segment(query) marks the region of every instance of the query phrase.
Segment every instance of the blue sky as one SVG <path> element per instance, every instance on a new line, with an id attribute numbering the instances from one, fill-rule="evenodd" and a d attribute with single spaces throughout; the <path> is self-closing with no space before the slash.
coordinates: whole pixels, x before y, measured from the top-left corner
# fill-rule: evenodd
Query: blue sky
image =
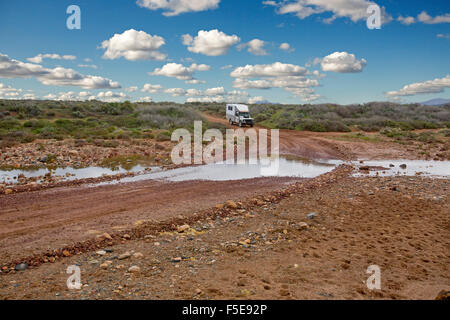
<path id="1" fill-rule="evenodd" d="M 184 102 L 188 101 L 308 103 L 332 102 L 345 104 L 387 100 L 405 102 L 423 101 L 438 97 L 450 99 L 450 2 L 445 0 L 422 1 L 314 0 L 279 0 L 273 1 L 251 0 L 197 0 L 194 6 L 185 0 L 135 0 L 102 1 L 98 0 L 72 1 L 57 0 L 25 1 L 0 1 L 0 98 L 72 99 L 95 99 L 107 101 L 143 100 Z M 383 23 L 381 29 L 369 30 L 366 25 L 365 8 L 374 2 L 382 8 Z M 67 7 L 73 4 L 81 8 L 81 30 L 70 30 L 66 27 Z"/>

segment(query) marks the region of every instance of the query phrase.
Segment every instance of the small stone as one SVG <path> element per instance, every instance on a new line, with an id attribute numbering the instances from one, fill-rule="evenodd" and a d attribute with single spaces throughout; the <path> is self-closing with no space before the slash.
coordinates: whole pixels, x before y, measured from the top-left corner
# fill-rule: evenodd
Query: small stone
<path id="1" fill-rule="evenodd" d="M 15 266 L 15 268 L 16 271 L 23 271 L 27 269 L 28 269 L 28 264 L 26 263 L 22 263 Z"/>
<path id="2" fill-rule="evenodd" d="M 124 253 L 120 255 L 119 255 L 118 259 L 121 260 L 127 259 L 131 257 L 131 254 L 128 252 L 126 252 Z"/>
<path id="3" fill-rule="evenodd" d="M 307 217 L 307 218 L 312 220 L 313 219 L 317 216 L 317 213 L 316 212 L 312 212 L 308 214 Z"/>
<path id="4" fill-rule="evenodd" d="M 99 261 L 95 259 L 93 260 L 91 260 L 87 263 L 92 264 L 99 264 Z"/>
<path id="5" fill-rule="evenodd" d="M 236 209 L 238 208 L 237 204 L 233 201 L 232 200 L 228 200 L 226 203 L 226 206 L 231 209 Z"/>
<path id="6" fill-rule="evenodd" d="M 138 252 L 137 252 L 133 254 L 133 257 L 136 258 L 143 258 L 144 256 L 142 253 Z"/>
<path id="7" fill-rule="evenodd" d="M 101 256 L 105 255 L 107 252 L 104 250 L 100 250 L 95 253 Z"/>
<path id="8" fill-rule="evenodd" d="M 105 263 L 104 263 L 99 266 L 99 267 L 106 270 L 107 268 L 108 270 L 109 264 Z"/>
<path id="9" fill-rule="evenodd" d="M 182 260 L 182 258 L 180 257 L 175 257 L 177 258 L 173 258 L 172 261 L 172 262 L 177 263 L 181 262 Z"/>
<path id="10" fill-rule="evenodd" d="M 160 243 L 159 242 L 155 242 L 154 245 L 156 246 L 160 246 Z"/>
<path id="11" fill-rule="evenodd" d="M 140 267 L 136 266 L 133 266 L 129 268 L 128 271 L 128 272 L 133 273 L 139 273 L 141 271 Z"/>
<path id="12" fill-rule="evenodd" d="M 182 233 L 188 231 L 190 228 L 190 226 L 186 224 L 181 226 L 180 225 L 177 229 L 177 232 L 180 233 Z"/>
<path id="13" fill-rule="evenodd" d="M 65 257 L 70 257 L 71 255 L 69 251 L 65 250 L 64 249 L 63 254 Z"/>
<path id="14" fill-rule="evenodd" d="M 112 240 L 112 238 L 108 233 L 104 233 L 103 236 L 105 239 Z"/>
<path id="15" fill-rule="evenodd" d="M 128 234 L 124 234 L 126 235 L 123 235 L 123 238 L 127 240 L 130 240 L 131 238 L 132 237 Z"/>
<path id="16" fill-rule="evenodd" d="M 298 225 L 298 230 L 304 230 L 308 228 L 308 224 L 304 222 L 300 222 Z"/>
<path id="17" fill-rule="evenodd" d="M 407 167 L 407 165 L 405 164 L 401 164 L 400 167 L 402 169 L 406 169 Z"/>

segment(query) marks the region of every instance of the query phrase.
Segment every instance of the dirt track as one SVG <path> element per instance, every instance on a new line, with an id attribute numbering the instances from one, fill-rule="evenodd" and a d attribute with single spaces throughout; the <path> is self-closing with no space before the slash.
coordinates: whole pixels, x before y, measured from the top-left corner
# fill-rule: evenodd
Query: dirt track
<path id="1" fill-rule="evenodd" d="M 0 267 L 30 256 L 69 246 L 76 242 L 94 238 L 105 232 L 113 233 L 132 228 L 143 221 L 164 221 L 181 215 L 188 217 L 199 211 L 210 208 L 231 199 L 238 201 L 264 194 L 301 180 L 288 178 L 264 178 L 250 180 L 219 182 L 196 181 L 173 183 L 148 181 L 91 188 L 84 186 L 65 187 L 18 194 L 0 195 Z M 396 144 L 340 141 L 333 138 L 340 134 L 330 133 L 315 133 L 280 130 L 280 152 L 300 157 L 326 159 L 351 159 L 360 158 L 373 159 L 416 158 L 406 147 Z M 377 229 L 379 221 L 373 215 L 389 212 L 400 203 L 394 203 L 397 195 L 390 193 L 349 203 L 349 207 L 335 196 L 339 190 L 319 189 L 308 197 L 308 204 L 303 211 L 310 210 L 345 207 L 350 212 L 355 205 L 360 205 L 362 210 L 368 205 L 372 206 L 372 215 L 367 222 L 369 230 Z M 431 269 L 439 275 L 430 284 L 433 290 L 418 297 L 431 298 L 435 289 L 449 280 L 441 275 L 448 271 L 442 264 L 448 263 L 448 252 L 442 252 L 442 247 L 425 249 L 424 245 L 441 239 L 448 228 L 448 220 L 441 211 L 448 206 L 448 200 L 433 207 L 440 221 L 438 226 L 430 225 L 433 229 L 432 241 L 418 240 L 418 245 L 424 250 L 433 250 L 433 256 L 422 258 L 437 265 L 437 269 Z M 305 251 L 316 259 L 304 263 L 318 263 L 316 255 L 328 257 L 331 261 L 340 260 L 348 245 L 346 239 L 350 234 L 345 232 L 335 237 L 337 251 L 332 254 L 324 253 L 327 249 L 325 235 L 309 234 L 318 243 Z M 202 288 L 198 297 L 209 298 L 232 298 L 247 297 L 247 290 L 243 296 L 240 287 L 237 293 L 223 280 L 223 289 L 207 291 L 208 279 L 205 275 L 206 282 L 198 280 L 196 285 Z M 252 298 L 318 298 L 289 290 L 289 286 L 281 280 L 277 293 L 263 291 Z M 274 256 L 270 259 L 263 255 L 255 256 L 258 261 L 270 265 L 273 274 L 277 273 L 277 259 L 284 259 L 285 253 L 292 257 L 299 253 L 289 245 L 273 252 Z M 242 265 L 245 270 L 251 266 L 242 263 L 242 259 L 230 256 L 219 268 L 211 269 L 211 278 L 215 272 L 242 272 L 236 268 Z M 365 186 L 358 179 L 347 180 L 346 192 L 351 199 L 353 194 L 366 189 L 376 180 L 368 180 Z M 418 220 L 414 217 L 414 223 L 419 223 L 424 210 L 431 205 L 426 198 L 418 207 L 412 201 L 413 211 L 405 207 L 400 211 L 413 217 L 416 211 L 422 212 Z M 293 220 L 298 220 L 294 213 L 303 203 L 301 197 L 291 201 L 282 209 L 271 206 L 270 210 L 294 212 Z M 193 298 L 191 291 L 178 295 L 162 289 L 161 295 L 155 298 Z M 390 230 L 404 235 L 412 230 L 401 229 L 401 224 L 389 226 L 388 220 L 392 218 L 387 214 L 383 223 Z M 333 297 L 352 298 L 367 298 L 367 292 L 350 293 L 344 290 Z M 407 293 L 394 288 L 389 295 L 379 297 L 402 298 L 408 297 Z M 46 264 L 28 272 L 39 274 L 57 268 Z M 439 190 L 444 196 L 449 196 L 444 181 L 431 191 Z M 332 229 L 335 217 L 331 216 L 324 227 Z M 15 293 L 5 286 L 9 298 L 23 296 Z M 352 221 L 368 218 L 362 211 Z M 215 242 L 219 241 L 219 235 L 229 232 L 218 229 L 219 234 L 214 234 Z M 350 236 L 352 242 L 372 240 Z M 391 202 L 379 202 L 387 195 L 392 198 Z M 131 249 L 125 243 L 124 248 L 118 247 L 113 250 Z M 239 235 L 230 233 L 226 241 Z M 412 197 L 411 191 L 405 191 L 405 197 Z M 99 276 L 96 271 L 92 271 L 92 279 Z M 282 221 L 276 218 L 273 222 L 274 226 Z M 389 184 L 389 179 L 384 179 L 381 184 Z M 367 254 L 363 249 L 358 254 L 363 256 Z M 327 284 L 316 282 L 323 289 Z M 412 248 L 416 246 L 416 241 L 410 241 Z M 348 232 L 355 234 L 356 226 Z M 215 118 L 208 118 L 213 121 L 224 122 Z M 264 224 L 264 220 L 250 220 Z M 273 275 L 268 274 L 266 279 L 273 279 Z M 387 245 L 397 245 L 388 241 Z M 267 283 L 263 286 L 274 287 Z M 378 230 L 383 235 L 385 230 Z M 238 228 L 236 232 L 245 231 Z"/>

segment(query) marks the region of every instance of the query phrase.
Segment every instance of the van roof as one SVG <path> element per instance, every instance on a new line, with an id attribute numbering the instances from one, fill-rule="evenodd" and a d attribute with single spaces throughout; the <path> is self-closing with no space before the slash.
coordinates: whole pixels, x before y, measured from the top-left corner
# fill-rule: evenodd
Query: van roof
<path id="1" fill-rule="evenodd" d="M 249 112 L 249 107 L 247 105 L 241 104 L 228 104 L 228 106 L 234 106 L 241 112 Z"/>

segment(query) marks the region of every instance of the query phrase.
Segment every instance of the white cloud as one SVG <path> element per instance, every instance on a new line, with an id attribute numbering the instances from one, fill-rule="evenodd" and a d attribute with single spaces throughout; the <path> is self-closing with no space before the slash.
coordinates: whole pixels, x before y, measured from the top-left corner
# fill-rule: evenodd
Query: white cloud
<path id="1" fill-rule="evenodd" d="M 161 85 L 145 84 L 142 89 L 141 92 L 153 93 L 157 93 L 159 92 L 164 88 Z"/>
<path id="2" fill-rule="evenodd" d="M 120 102 L 130 97 L 122 92 L 117 92 L 107 91 L 105 92 L 100 92 L 97 94 L 97 98 L 100 100 L 107 102 Z"/>
<path id="3" fill-rule="evenodd" d="M 355 73 L 362 72 L 367 63 L 366 59 L 357 60 L 354 54 L 350 54 L 346 52 L 335 52 L 325 57 L 321 61 L 321 66 L 323 71 L 328 71 L 342 73 Z"/>
<path id="4" fill-rule="evenodd" d="M 297 0 L 293 1 L 284 0 L 280 1 L 263 1 L 264 4 L 277 7 L 277 14 L 295 14 L 298 18 L 303 19 L 313 15 L 328 13 L 332 12 L 332 17 L 322 20 L 327 23 L 334 21 L 336 18 L 348 18 L 355 22 L 365 20 L 369 15 L 367 12 L 367 8 L 371 5 L 376 4 L 376 2 L 364 0 Z M 387 14 L 384 7 L 381 8 L 382 14 L 382 22 L 384 23 L 389 22 L 393 18 Z"/>
<path id="5" fill-rule="evenodd" d="M 153 102 L 152 98 L 148 96 L 143 97 L 139 98 L 138 102 L 144 102 L 148 103 Z"/>
<path id="6" fill-rule="evenodd" d="M 125 88 L 125 91 L 130 92 L 135 92 L 139 89 L 138 88 L 137 86 L 129 86 L 131 87 Z"/>
<path id="7" fill-rule="evenodd" d="M 448 13 L 447 13 L 444 15 L 437 16 L 433 17 L 429 15 L 426 11 L 422 11 L 418 16 L 418 21 L 419 21 L 426 24 L 433 24 L 446 23 L 450 23 L 450 14 Z"/>
<path id="8" fill-rule="evenodd" d="M 233 88 L 244 89 L 261 89 L 265 90 L 273 88 L 281 88 L 303 98 L 307 99 L 314 95 L 314 91 L 309 88 L 319 86 L 319 82 L 315 79 L 310 79 L 306 77 L 310 73 L 303 67 L 290 64 L 285 64 L 278 62 L 276 62 L 270 65 L 247 65 L 244 67 L 239 67 L 232 71 L 230 76 L 236 78 L 233 84 Z M 309 89 L 309 91 L 303 90 L 305 89 Z"/>
<path id="9" fill-rule="evenodd" d="M 84 64 L 79 64 L 78 67 L 83 68 L 88 68 L 97 69 L 99 68 L 95 65 L 91 64 L 92 65 Z"/>
<path id="10" fill-rule="evenodd" d="M 31 58 L 27 58 L 27 60 L 33 63 L 42 63 L 43 59 L 48 59 L 67 60 L 75 60 L 76 58 L 76 56 L 70 55 L 64 55 L 62 56 L 58 54 L 39 54 L 36 56 Z"/>
<path id="11" fill-rule="evenodd" d="M 9 99 L 10 98 L 15 98 L 19 96 L 23 90 L 21 89 L 17 89 L 5 84 L 1 83 L 0 84 L 0 98 L 5 98 Z"/>
<path id="12" fill-rule="evenodd" d="M 287 64 L 276 62 L 270 65 L 247 65 L 244 67 L 239 67 L 232 71 L 230 75 L 235 78 L 244 78 L 267 77 L 290 76 L 302 76 L 306 74 L 307 70 L 303 67 L 291 64 Z"/>
<path id="13" fill-rule="evenodd" d="M 181 65 L 183 64 L 172 63 L 168 63 L 161 68 L 157 68 L 152 72 L 148 73 L 151 75 L 170 77 L 177 78 L 175 79 L 188 81 L 195 80 L 193 76 L 196 71 L 207 71 L 211 69 L 211 67 L 207 65 L 203 64 L 193 64 L 188 67 Z"/>
<path id="14" fill-rule="evenodd" d="M 222 55 L 227 54 L 231 47 L 241 41 L 237 35 L 228 35 L 216 29 L 208 31 L 200 30 L 195 38 L 187 34 L 183 36 L 183 44 L 187 46 L 189 51 L 210 56 L 218 56 Z"/>
<path id="15" fill-rule="evenodd" d="M 293 47 L 292 49 L 289 43 L 282 43 L 279 48 L 281 50 L 290 52 L 294 51 Z"/>
<path id="16" fill-rule="evenodd" d="M 252 53 L 252 54 L 261 56 L 266 55 L 268 54 L 264 47 L 266 43 L 266 42 L 263 41 L 259 39 L 254 39 L 250 41 L 250 42 L 242 44 L 238 46 L 238 49 L 241 50 L 246 47 L 248 47 L 248 52 Z"/>
<path id="17" fill-rule="evenodd" d="M 78 86 L 87 89 L 100 89 L 104 88 L 113 89 L 120 88 L 119 83 L 113 81 L 99 76 L 85 75 L 79 73 L 74 70 L 60 67 L 49 69 L 37 64 L 26 63 L 10 58 L 6 55 L 0 53 L 0 78 L 26 78 L 35 77 L 42 83 L 46 85 L 65 86 Z"/>
<path id="18" fill-rule="evenodd" d="M 395 97 L 404 96 L 409 96 L 421 94 L 442 93 L 446 88 L 450 88 L 450 75 L 445 76 L 447 77 L 441 78 L 436 78 L 436 79 L 423 82 L 419 82 L 411 84 L 405 86 L 401 89 L 397 91 L 390 91 L 386 93 L 386 96 L 391 98 Z"/>
<path id="19" fill-rule="evenodd" d="M 450 34 L 437 34 L 437 36 L 436 34 L 437 38 L 448 39 L 450 39 Z"/>
<path id="20" fill-rule="evenodd" d="M 225 65 L 220 68 L 222 70 L 224 70 L 229 69 L 233 67 L 233 65 L 229 64 L 231 65 Z"/>
<path id="21" fill-rule="evenodd" d="M 168 16 L 175 16 L 183 13 L 190 12 L 196 12 L 215 9 L 219 6 L 220 0 L 138 0 L 137 3 L 140 7 L 143 7 L 152 10 L 164 10 L 163 15 Z"/>
<path id="22" fill-rule="evenodd" d="M 186 91 L 184 89 L 180 88 L 168 88 L 170 89 L 166 89 L 164 92 L 171 95 L 175 97 L 182 96 L 186 95 Z"/>
<path id="23" fill-rule="evenodd" d="M 416 22 L 415 18 L 410 16 L 407 17 L 399 16 L 397 20 L 403 24 L 408 25 L 412 24 Z"/>
<path id="24" fill-rule="evenodd" d="M 120 34 L 116 34 L 111 38 L 102 42 L 101 47 L 106 50 L 103 56 L 104 59 L 112 59 L 110 60 L 118 59 L 122 57 L 130 61 L 143 60 L 166 60 L 167 55 L 158 51 L 165 43 L 165 39 L 157 35 L 153 36 L 143 31 L 137 31 L 133 29 L 129 29 Z"/>

